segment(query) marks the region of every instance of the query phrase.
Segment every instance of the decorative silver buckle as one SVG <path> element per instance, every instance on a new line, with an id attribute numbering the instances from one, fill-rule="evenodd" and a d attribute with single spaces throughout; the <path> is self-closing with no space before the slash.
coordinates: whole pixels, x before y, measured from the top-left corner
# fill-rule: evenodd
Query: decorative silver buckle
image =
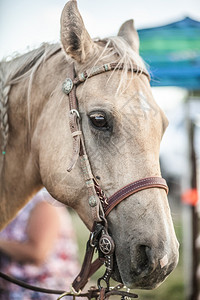
<path id="1" fill-rule="evenodd" d="M 73 88 L 73 82 L 71 78 L 66 78 L 64 82 L 63 83 L 62 89 L 65 94 L 69 94 Z"/>

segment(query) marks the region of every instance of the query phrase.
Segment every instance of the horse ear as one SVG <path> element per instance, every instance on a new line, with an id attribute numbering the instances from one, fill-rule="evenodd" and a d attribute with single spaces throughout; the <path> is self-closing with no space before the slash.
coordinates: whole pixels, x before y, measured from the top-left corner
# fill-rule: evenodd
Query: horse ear
<path id="1" fill-rule="evenodd" d="M 123 37 L 133 49 L 135 51 L 139 53 L 139 37 L 137 32 L 134 26 L 134 20 L 131 19 L 122 24 L 122 25 L 119 30 L 118 35 L 119 36 Z"/>
<path id="2" fill-rule="evenodd" d="M 94 47 L 94 43 L 90 37 L 85 27 L 81 16 L 78 10 L 77 5 L 77 0 L 70 0 L 65 6 L 62 12 L 61 19 L 61 41 L 65 52 L 79 63 L 84 63 L 90 56 Z"/>

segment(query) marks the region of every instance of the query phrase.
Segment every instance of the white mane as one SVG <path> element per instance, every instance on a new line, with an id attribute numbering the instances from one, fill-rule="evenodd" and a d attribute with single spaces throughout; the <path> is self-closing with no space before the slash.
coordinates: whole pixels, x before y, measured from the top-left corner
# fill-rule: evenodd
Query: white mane
<path id="1" fill-rule="evenodd" d="M 134 51 L 131 47 L 122 37 L 118 36 L 110 37 L 102 40 L 96 39 L 95 42 L 101 45 L 102 43 L 104 46 L 103 51 L 99 54 L 98 52 L 95 57 L 85 65 L 81 69 L 81 71 L 101 65 L 105 63 L 116 63 L 119 65 L 123 64 L 124 66 L 123 70 L 121 70 L 121 78 L 116 94 L 121 93 L 128 87 L 127 83 L 128 75 L 131 71 L 131 79 L 135 74 L 135 68 L 141 71 L 142 70 L 146 71 L 145 63 L 144 62 L 137 52 Z M 112 76 L 114 71 L 112 71 L 109 80 Z"/>

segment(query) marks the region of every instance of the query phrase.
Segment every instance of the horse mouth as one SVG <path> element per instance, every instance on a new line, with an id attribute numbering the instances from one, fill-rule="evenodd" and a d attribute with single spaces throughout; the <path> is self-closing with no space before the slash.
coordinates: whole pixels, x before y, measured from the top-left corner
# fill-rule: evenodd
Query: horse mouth
<path id="1" fill-rule="evenodd" d="M 119 270 L 116 259 L 115 255 L 114 253 L 113 262 L 113 271 L 111 276 L 113 280 L 117 281 L 118 282 L 123 284 L 123 283 Z"/>
<path id="2" fill-rule="evenodd" d="M 166 278 L 172 271 L 175 267 L 175 263 L 171 263 L 168 267 L 162 269 L 158 267 L 153 270 L 152 270 L 151 274 L 145 275 L 144 273 L 138 274 L 132 271 L 129 272 L 129 279 L 124 279 L 124 274 L 120 273 L 120 272 L 115 255 L 114 254 L 112 279 L 118 282 L 123 284 L 127 287 L 132 289 L 134 288 L 147 290 L 151 290 L 158 287 Z"/>

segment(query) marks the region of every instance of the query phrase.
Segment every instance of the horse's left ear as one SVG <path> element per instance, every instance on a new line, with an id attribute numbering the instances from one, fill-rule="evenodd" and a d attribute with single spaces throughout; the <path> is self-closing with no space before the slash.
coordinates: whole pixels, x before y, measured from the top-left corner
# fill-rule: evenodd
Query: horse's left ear
<path id="1" fill-rule="evenodd" d="M 90 58 L 91 54 L 92 55 L 95 44 L 89 35 L 85 27 L 81 16 L 77 7 L 77 0 L 70 0 L 65 6 L 62 12 L 61 19 L 61 41 L 65 52 L 79 63 L 83 63 Z"/>
<path id="2" fill-rule="evenodd" d="M 134 20 L 131 19 L 122 24 L 122 25 L 119 30 L 118 35 L 119 36 L 123 37 L 133 49 L 135 51 L 139 53 L 139 37 L 137 32 L 134 26 Z"/>

